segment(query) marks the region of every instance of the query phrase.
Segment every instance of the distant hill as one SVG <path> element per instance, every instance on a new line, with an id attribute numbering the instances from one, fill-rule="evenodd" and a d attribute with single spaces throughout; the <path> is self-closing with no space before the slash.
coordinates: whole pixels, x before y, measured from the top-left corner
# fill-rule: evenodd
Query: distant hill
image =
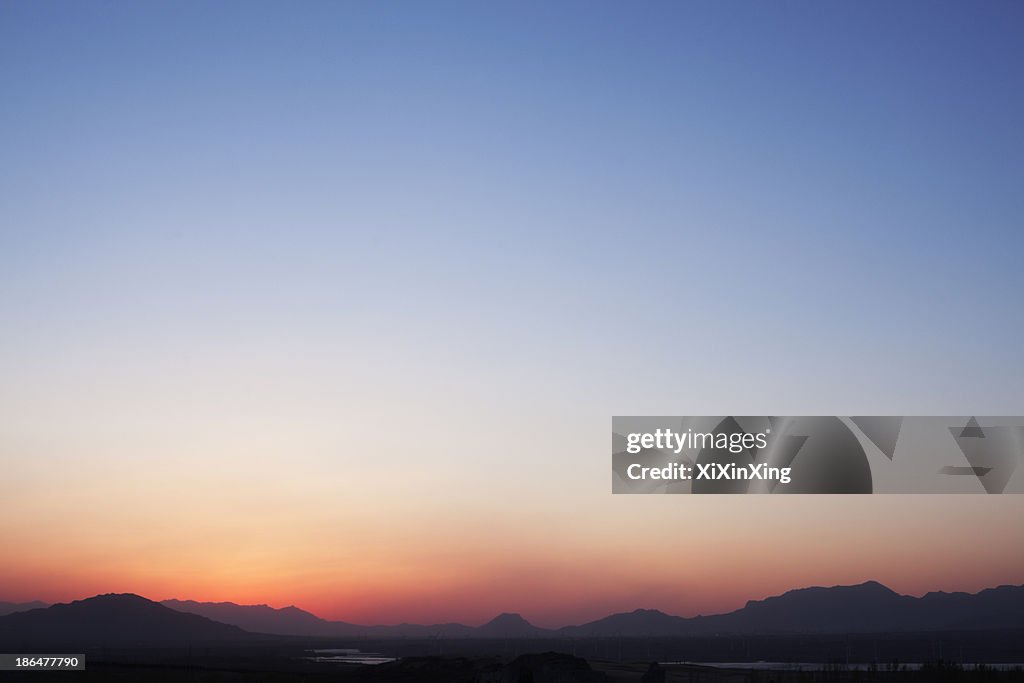
<path id="1" fill-rule="evenodd" d="M 280 635 L 343 637 L 425 638 L 438 637 L 472 637 L 475 631 L 473 627 L 453 623 L 429 625 L 412 624 L 382 625 L 362 625 L 341 621 L 325 620 L 307 611 L 294 606 L 275 608 L 265 605 L 241 605 L 230 602 L 201 602 L 171 599 L 162 601 L 161 605 L 178 611 L 200 615 L 216 621 L 237 626 L 249 632 Z"/>
<path id="2" fill-rule="evenodd" d="M 1005 586 L 981 591 L 977 594 L 957 593 L 930 593 L 920 598 L 900 595 L 876 581 L 851 586 L 815 587 L 794 590 L 762 600 L 750 601 L 743 608 L 726 614 L 688 618 L 674 617 L 655 610 L 643 610 L 613 615 L 579 626 L 565 627 L 558 632 L 572 636 L 671 636 L 729 634 L 846 633 L 1024 628 L 1024 586 Z"/>
<path id="3" fill-rule="evenodd" d="M 17 612 L 21 612 L 35 609 L 48 607 L 50 604 L 39 601 L 35 601 L 22 603 L 17 603 L 0 601 L 0 616 Z"/>
<path id="4" fill-rule="evenodd" d="M 938 628 L 961 629 L 989 629 L 1020 628 L 1024 627 L 1024 586 L 1005 585 L 998 587 L 985 589 L 976 594 L 935 592 L 928 593 L 919 600 L 919 618 L 924 622 Z"/>
<path id="5" fill-rule="evenodd" d="M 638 609 L 632 612 L 615 614 L 582 625 L 565 627 L 559 630 L 560 635 L 576 637 L 597 636 L 664 636 L 687 635 L 693 632 L 692 619 L 669 615 L 661 611 L 650 609 Z"/>
<path id="6" fill-rule="evenodd" d="M 162 605 L 176 611 L 195 614 L 220 622 L 237 626 L 249 632 L 288 635 L 318 636 L 343 635 L 346 625 L 354 630 L 360 628 L 341 622 L 330 622 L 297 607 L 273 608 L 263 604 L 257 605 L 240 605 L 230 602 L 198 602 L 190 600 L 182 601 L 173 599 L 161 601 Z"/>
<path id="7" fill-rule="evenodd" d="M 913 616 L 919 599 L 898 594 L 878 582 L 870 581 L 859 585 L 803 588 L 761 600 L 749 601 L 744 608 L 731 613 L 694 620 L 702 631 L 720 631 L 754 633 L 798 633 L 835 631 L 862 632 L 902 630 L 911 623 L 921 621 Z"/>
<path id="8" fill-rule="evenodd" d="M 557 635 L 556 632 L 542 629 L 531 624 L 520 615 L 512 613 L 503 613 L 475 630 L 475 637 L 494 638 L 532 638 Z"/>
<path id="9" fill-rule="evenodd" d="M 110 646 L 138 644 L 185 644 L 193 642 L 235 641 L 253 637 L 238 627 L 216 622 L 198 615 L 179 612 L 134 594 L 106 594 L 66 604 L 58 604 L 47 608 L 15 613 L 0 617 L 0 643 L 11 645 L 26 643 L 34 648 L 51 643 L 62 643 L 82 645 L 99 644 Z"/>

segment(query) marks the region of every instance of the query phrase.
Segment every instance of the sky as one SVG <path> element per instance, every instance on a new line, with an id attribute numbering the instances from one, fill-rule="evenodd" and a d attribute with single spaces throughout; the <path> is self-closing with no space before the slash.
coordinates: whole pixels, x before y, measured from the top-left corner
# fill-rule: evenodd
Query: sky
<path id="1" fill-rule="evenodd" d="M 684 615 L 724 611 L 790 588 L 876 580 L 910 594 L 1024 582 L 1024 496 L 714 497 L 610 495 L 608 443 L 611 415 L 1022 415 L 1024 248 L 1024 9 L 1019 3 L 603 2 L 0 2 L 0 547 L 0 599 L 63 601 L 105 592 L 136 592 L 148 597 L 299 605 L 323 616 L 366 623 L 484 621 L 505 610 L 552 627 L 646 606 Z"/>

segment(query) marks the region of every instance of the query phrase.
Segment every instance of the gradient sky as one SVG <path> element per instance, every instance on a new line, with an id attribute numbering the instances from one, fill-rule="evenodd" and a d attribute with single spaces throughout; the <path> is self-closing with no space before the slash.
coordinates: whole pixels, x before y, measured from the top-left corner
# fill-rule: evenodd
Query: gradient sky
<path id="1" fill-rule="evenodd" d="M 542 625 L 560 625 L 645 606 L 685 615 L 720 611 L 796 586 L 879 580 L 909 594 L 1024 582 L 1024 496 L 725 497 L 611 496 L 608 445 L 612 414 L 1023 414 L 1024 340 L 1024 7 L 1020 3 L 462 2 L 0 2 L 0 548 L 0 599 L 61 601 L 116 590 L 164 598 L 296 604 L 328 617 L 367 622 L 482 620 L 513 610 Z"/>

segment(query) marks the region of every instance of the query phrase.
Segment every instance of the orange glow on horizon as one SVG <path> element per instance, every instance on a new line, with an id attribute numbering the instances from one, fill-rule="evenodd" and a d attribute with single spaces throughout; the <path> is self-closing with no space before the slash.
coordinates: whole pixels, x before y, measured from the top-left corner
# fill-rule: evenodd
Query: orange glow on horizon
<path id="1" fill-rule="evenodd" d="M 28 548 L 0 569 L 5 600 L 62 602 L 108 592 L 135 592 L 149 598 L 298 606 L 322 617 L 356 623 L 483 623 L 501 612 L 517 612 L 539 626 L 558 627 L 638 608 L 653 608 L 683 616 L 727 612 L 747 602 L 805 586 L 847 584 L 878 580 L 900 593 L 918 595 L 935 590 L 972 592 L 1003 583 L 1024 583 L 1024 552 L 1016 541 L 1018 497 L 961 497 L 957 521 L 950 519 L 940 534 L 917 536 L 914 544 L 905 541 L 918 519 L 937 514 L 949 504 L 939 495 L 883 499 L 695 500 L 685 501 L 715 521 L 690 527 L 650 523 L 645 504 L 584 527 L 569 519 L 542 527 L 505 528 L 502 535 L 492 535 L 487 528 L 501 526 L 502 516 L 455 524 L 442 512 L 416 518 L 376 519 L 375 529 L 349 530 L 360 543 L 317 543 L 327 531 L 267 513 L 257 534 L 243 534 L 223 520 L 200 535 L 168 527 L 155 534 L 129 533 L 141 520 L 122 519 L 123 534 L 81 534 L 63 543 L 32 543 L 25 533 L 19 541 Z M 771 528 L 742 521 L 758 506 L 770 507 Z M 979 517 L 1006 522 L 990 525 L 984 536 L 966 532 Z M 804 514 L 809 505 L 836 523 L 826 526 Z M 771 529 L 789 529 L 789 534 L 769 533 Z"/>

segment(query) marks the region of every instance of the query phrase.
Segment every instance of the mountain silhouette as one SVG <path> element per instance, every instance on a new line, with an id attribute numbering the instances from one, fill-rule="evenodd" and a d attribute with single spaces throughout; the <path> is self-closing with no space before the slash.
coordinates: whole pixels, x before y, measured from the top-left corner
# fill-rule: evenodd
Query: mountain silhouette
<path id="1" fill-rule="evenodd" d="M 162 601 L 162 605 L 178 611 L 197 614 L 222 623 L 234 625 L 251 632 L 280 635 L 315 636 L 404 638 L 409 637 L 423 638 L 442 637 L 472 637 L 475 631 L 472 627 L 453 623 L 426 625 L 404 623 L 395 625 L 362 625 L 341 621 L 326 620 L 312 613 L 294 606 L 275 608 L 265 605 L 241 605 L 230 602 L 201 602 L 171 599 Z"/>
<path id="2" fill-rule="evenodd" d="M 412 624 L 370 626 L 326 620 L 297 607 L 273 608 L 266 605 L 244 605 L 173 600 L 156 603 L 132 594 L 110 594 L 42 609 L 31 609 L 0 616 L 0 643 L 84 642 L 113 644 L 147 642 L 196 642 L 241 639 L 261 634 L 312 636 L 391 638 L 460 638 L 659 637 L 704 636 L 722 634 L 765 634 L 860 633 L 1024 628 L 1024 586 L 1003 586 L 983 590 L 976 594 L 933 592 L 918 598 L 898 594 L 875 580 L 856 585 L 802 588 L 748 603 L 740 609 L 724 614 L 685 618 L 650 609 L 614 614 L 585 624 L 553 630 L 538 628 L 518 614 L 505 613 L 478 627 L 454 623 L 426 625 Z M 35 603 L 0 603 L 26 605 Z"/>
<path id="3" fill-rule="evenodd" d="M 178 611 L 197 614 L 222 623 L 234 625 L 251 632 L 281 635 L 352 637 L 417 638 L 531 637 L 553 633 L 533 626 L 517 615 L 503 614 L 479 628 L 456 623 L 429 624 L 361 625 L 347 622 L 326 620 L 297 607 L 274 608 L 266 605 L 241 605 L 230 602 L 201 602 L 171 599 L 162 601 L 162 605 Z"/>
<path id="4" fill-rule="evenodd" d="M 976 594 L 960 592 L 949 593 L 943 592 L 931 592 L 921 598 L 919 604 L 919 617 L 936 628 L 981 629 L 1021 628 L 1024 624 L 1024 586 L 1003 585 L 998 587 L 985 589 Z"/>
<path id="5" fill-rule="evenodd" d="M 236 626 L 219 623 L 198 615 L 179 612 L 134 594 L 106 594 L 74 602 L 0 616 L 0 643 L 13 645 L 24 643 L 34 647 L 50 643 L 120 645 L 143 644 L 184 644 L 193 642 L 234 641 L 250 638 L 249 634 Z"/>
<path id="6" fill-rule="evenodd" d="M 900 595 L 874 580 L 865 583 L 851 586 L 815 587 L 794 590 L 762 600 L 749 601 L 744 608 L 728 614 L 706 617 L 700 621 L 702 630 L 714 630 L 751 633 L 795 633 L 837 631 L 864 632 L 905 628 L 910 625 L 923 626 L 914 622 L 918 599 Z"/>
<path id="7" fill-rule="evenodd" d="M 190 600 L 185 601 L 172 599 L 161 601 L 162 605 L 176 611 L 197 614 L 215 621 L 237 626 L 249 632 L 289 635 L 318 636 L 345 635 L 345 626 L 350 627 L 354 632 L 361 627 L 340 622 L 330 622 L 297 607 L 272 608 L 264 604 L 256 605 L 240 605 L 230 602 L 198 602 Z"/>
<path id="8" fill-rule="evenodd" d="M 21 612 L 35 609 L 48 607 L 50 604 L 40 601 L 36 601 L 21 603 L 8 602 L 0 601 L 0 616 L 17 612 Z"/>
<path id="9" fill-rule="evenodd" d="M 513 613 L 503 613 L 476 629 L 475 636 L 490 638 L 531 638 L 554 635 L 553 631 L 542 629 L 531 624 L 519 614 Z"/>
<path id="10" fill-rule="evenodd" d="M 691 620 L 681 617 L 669 615 L 658 610 L 648 609 L 638 609 L 632 612 L 614 614 L 592 622 L 577 626 L 570 626 L 560 629 L 560 634 L 568 636 L 617 636 L 621 635 L 636 636 L 660 636 L 687 635 L 692 631 Z"/>
<path id="11" fill-rule="evenodd" d="M 230 603 L 203 603 L 168 601 L 168 605 L 252 630 L 273 634 L 397 637 L 508 638 L 613 636 L 642 637 L 757 633 L 770 634 L 846 632 L 922 631 L 1024 628 L 1024 586 L 1004 586 L 975 593 L 930 593 L 920 598 L 902 595 L 873 580 L 858 585 L 802 588 L 760 600 L 749 601 L 743 608 L 724 614 L 686 618 L 647 608 L 615 614 L 585 624 L 550 630 L 535 627 L 518 614 L 502 614 L 476 629 L 462 624 L 368 626 L 323 620 L 296 607 L 277 610 L 264 606 L 241 606 Z M 218 607 L 227 604 L 233 609 Z"/>
<path id="12" fill-rule="evenodd" d="M 896 631 L 927 631 L 968 629 L 1024 628 L 1024 586 L 1006 586 L 984 590 L 977 594 L 957 593 L 930 593 L 920 598 L 901 595 L 874 580 L 851 586 L 815 587 L 792 590 L 781 595 L 748 602 L 743 608 L 725 614 L 687 618 L 671 616 L 655 610 L 645 610 L 613 615 L 583 625 L 563 628 L 559 633 L 575 636 L 674 636 L 728 634 L 862 633 Z"/>

